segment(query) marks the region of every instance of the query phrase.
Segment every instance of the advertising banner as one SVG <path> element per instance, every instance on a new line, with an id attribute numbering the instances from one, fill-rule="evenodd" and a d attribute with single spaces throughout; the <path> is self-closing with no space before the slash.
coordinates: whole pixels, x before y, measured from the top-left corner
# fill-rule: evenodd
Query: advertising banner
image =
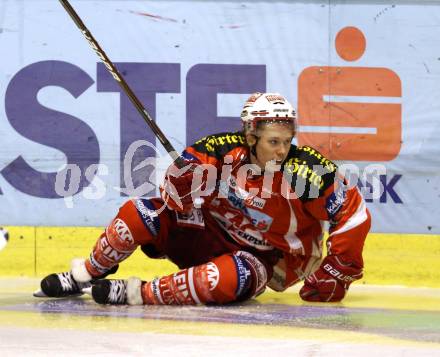
<path id="1" fill-rule="evenodd" d="M 74 8 L 178 152 L 207 134 L 240 129 L 240 110 L 249 94 L 256 91 L 280 92 L 296 106 L 298 113 L 298 133 L 294 144 L 312 146 L 340 166 L 363 193 L 373 217 L 373 232 L 440 234 L 440 96 L 440 3 L 419 1 L 388 4 L 384 2 L 316 1 L 311 2 L 281 1 L 99 1 L 71 0 Z M 0 223 L 6 225 L 105 226 L 123 202 L 133 196 L 156 196 L 165 170 L 171 160 L 128 98 L 89 45 L 58 1 L 22 1 L 0 0 Z"/>

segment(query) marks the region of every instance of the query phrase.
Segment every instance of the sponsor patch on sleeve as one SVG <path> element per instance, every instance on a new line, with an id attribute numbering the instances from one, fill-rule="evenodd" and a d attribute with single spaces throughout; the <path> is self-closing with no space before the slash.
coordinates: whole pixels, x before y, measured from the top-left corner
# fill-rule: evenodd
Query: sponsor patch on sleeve
<path id="1" fill-rule="evenodd" d="M 346 199 L 346 189 L 344 183 L 340 180 L 338 180 L 338 186 L 335 191 L 331 193 L 331 195 L 327 198 L 326 203 L 326 208 L 328 215 L 330 219 L 333 219 L 335 216 L 341 209 Z"/>

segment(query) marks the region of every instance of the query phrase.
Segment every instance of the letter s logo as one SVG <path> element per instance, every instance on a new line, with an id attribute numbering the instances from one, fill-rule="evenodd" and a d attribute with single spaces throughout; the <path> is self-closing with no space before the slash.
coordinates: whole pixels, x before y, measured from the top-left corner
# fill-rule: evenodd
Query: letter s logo
<path id="1" fill-rule="evenodd" d="M 79 119 L 67 114 L 42 106 L 37 99 L 38 91 L 47 86 L 59 86 L 67 90 L 76 98 L 91 86 L 95 82 L 88 74 L 78 67 L 70 63 L 59 61 L 43 61 L 29 65 L 18 72 L 12 79 L 7 89 L 5 99 L 5 108 L 8 119 L 13 128 L 24 137 L 41 144 L 60 150 L 66 155 L 68 164 L 77 164 L 83 174 L 91 164 L 98 164 L 100 158 L 98 141 L 94 132 L 88 125 Z M 16 189 L 29 195 L 44 198 L 60 198 L 55 189 L 56 172 L 42 172 L 34 169 L 26 162 L 22 156 L 18 156 L 0 172 L 5 179 Z M 82 175 L 79 186 L 79 191 L 89 184 L 86 178 Z"/>

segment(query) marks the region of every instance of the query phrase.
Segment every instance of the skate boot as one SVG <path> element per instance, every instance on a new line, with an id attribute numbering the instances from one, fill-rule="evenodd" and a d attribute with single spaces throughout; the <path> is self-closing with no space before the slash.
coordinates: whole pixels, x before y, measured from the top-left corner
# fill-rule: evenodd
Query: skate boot
<path id="1" fill-rule="evenodd" d="M 96 303 L 103 304 L 119 305 L 123 304 L 136 305 L 142 305 L 143 301 L 141 293 L 141 287 L 144 282 L 137 278 L 133 277 L 126 280 L 108 280 L 106 279 L 94 281 L 91 290 L 91 294 Z"/>

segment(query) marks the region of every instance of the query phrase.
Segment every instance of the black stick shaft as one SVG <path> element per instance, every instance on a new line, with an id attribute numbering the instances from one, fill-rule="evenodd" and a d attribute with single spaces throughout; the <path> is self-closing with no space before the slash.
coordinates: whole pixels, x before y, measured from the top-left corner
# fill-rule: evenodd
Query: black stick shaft
<path id="1" fill-rule="evenodd" d="M 183 167 L 184 165 L 183 158 L 179 155 L 158 126 L 129 86 L 125 80 L 100 46 L 71 5 L 68 0 L 59 0 L 68 14 L 69 14 L 72 19 L 83 34 L 86 39 L 115 80 L 117 81 L 131 101 L 141 115 L 144 120 L 149 126 L 166 150 L 173 159 L 178 167 Z"/>

